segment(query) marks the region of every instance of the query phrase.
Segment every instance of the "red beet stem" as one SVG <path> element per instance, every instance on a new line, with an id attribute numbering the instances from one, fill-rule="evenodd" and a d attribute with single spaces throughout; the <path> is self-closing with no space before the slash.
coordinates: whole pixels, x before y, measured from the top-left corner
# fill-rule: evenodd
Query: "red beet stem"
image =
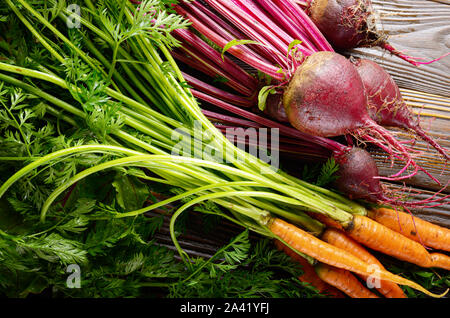
<path id="1" fill-rule="evenodd" d="M 205 0 L 206 3 L 235 25 L 251 39 L 260 43 L 267 49 L 268 53 L 273 55 L 279 65 L 285 69 L 287 66 L 286 61 L 287 51 L 287 47 L 284 42 L 279 39 L 272 31 L 258 23 L 254 23 L 255 21 L 236 6 L 229 1 Z"/>
<path id="2" fill-rule="evenodd" d="M 232 113 L 265 126 L 265 127 L 278 128 L 281 134 L 291 137 L 307 141 L 310 141 L 334 152 L 346 152 L 347 147 L 333 140 L 321 137 L 305 134 L 295 129 L 276 122 L 230 104 L 224 101 L 194 89 L 191 89 L 192 94 L 197 98 L 228 111 Z"/>
<path id="3" fill-rule="evenodd" d="M 233 26 L 229 24 L 229 21 L 224 21 L 217 13 L 212 11 L 213 10 L 203 5 L 198 1 L 190 3 L 186 2 L 181 3 L 186 10 L 192 14 L 203 23 L 211 28 L 215 32 L 228 41 L 235 39 L 247 39 L 248 37 L 238 29 Z M 260 46 L 252 46 L 252 50 L 256 53 L 266 58 L 273 63 L 275 63 L 273 56 L 267 55 L 267 51 L 264 47 Z"/>
<path id="4" fill-rule="evenodd" d="M 317 51 L 316 46 L 309 40 L 308 35 L 295 24 L 291 20 L 286 14 L 275 5 L 274 5 L 272 1 L 261 0 L 257 0 L 258 4 L 274 19 L 278 22 L 283 29 L 287 31 L 286 33 L 298 40 L 301 40 L 303 45 L 308 49 L 310 53 Z"/>
<path id="5" fill-rule="evenodd" d="M 173 31 L 173 35 L 183 42 L 188 44 L 207 58 L 216 64 L 220 65 L 222 69 L 226 70 L 229 74 L 243 85 L 248 87 L 251 91 L 257 88 L 257 83 L 256 79 L 234 63 L 229 58 L 225 56 L 222 58 L 220 53 L 215 50 L 208 44 L 199 37 L 189 30 L 183 29 L 177 29 Z"/>
<path id="6" fill-rule="evenodd" d="M 173 56 L 179 61 L 185 63 L 186 65 L 203 72 L 215 78 L 221 77 L 226 80 L 225 84 L 245 96 L 250 96 L 254 95 L 255 91 L 250 89 L 238 81 L 225 71 L 221 67 L 216 65 L 207 59 L 202 59 L 202 57 L 198 55 L 193 48 L 188 46 L 189 45 L 185 45 L 177 50 L 174 50 Z M 179 51 L 183 51 L 179 53 Z"/>
<path id="7" fill-rule="evenodd" d="M 275 0 L 278 4 L 281 9 L 289 14 L 293 19 L 295 21 L 304 28 L 306 32 L 310 35 L 310 38 L 314 40 L 317 46 L 319 51 L 329 51 L 333 52 L 334 50 L 331 45 L 322 33 L 318 28 L 311 20 L 304 10 L 292 0 Z"/>
<path id="8" fill-rule="evenodd" d="M 279 67 L 274 66 L 274 65 L 248 48 L 244 44 L 239 46 L 233 46 L 228 49 L 228 52 L 249 65 L 255 68 L 277 80 L 283 80 L 285 76 L 279 72 Z M 191 14 L 179 6 L 174 6 L 177 13 L 186 17 L 190 20 L 192 27 L 220 47 L 223 48 L 233 39 L 228 39 L 224 38 L 218 34 Z"/>
<path id="9" fill-rule="evenodd" d="M 254 106 L 256 101 L 255 98 L 245 98 L 241 96 L 222 90 L 212 85 L 210 85 L 182 71 L 183 78 L 193 87 L 204 92 L 208 93 L 208 94 L 222 99 L 226 101 L 235 105 L 246 107 L 246 108 Z"/>

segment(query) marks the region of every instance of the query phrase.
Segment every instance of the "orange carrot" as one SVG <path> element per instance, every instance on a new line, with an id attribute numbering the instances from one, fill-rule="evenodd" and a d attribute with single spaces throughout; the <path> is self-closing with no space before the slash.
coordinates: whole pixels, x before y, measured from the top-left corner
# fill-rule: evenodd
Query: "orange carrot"
<path id="1" fill-rule="evenodd" d="M 450 270 L 450 257 L 447 255 L 439 253 L 431 253 L 431 255 L 433 267 L 437 267 L 442 268 L 448 270 Z"/>
<path id="2" fill-rule="evenodd" d="M 311 212 L 307 212 L 307 214 L 316 219 L 323 224 L 326 225 L 327 228 L 330 228 L 343 229 L 343 227 L 339 222 L 324 214 Z"/>
<path id="3" fill-rule="evenodd" d="M 342 269 L 331 266 L 321 263 L 316 266 L 316 271 L 318 276 L 323 280 L 329 284 L 337 288 L 352 298 L 380 298 L 365 287 L 363 285 L 352 273 L 347 270 Z"/>
<path id="4" fill-rule="evenodd" d="M 323 281 L 317 274 L 314 266 L 309 263 L 306 259 L 278 240 L 275 240 L 275 244 L 278 249 L 284 252 L 288 255 L 302 266 L 303 274 L 297 278 L 302 282 L 308 283 L 319 291 L 319 293 L 329 295 L 335 298 L 341 298 L 345 297 L 341 292 L 332 286 Z"/>
<path id="5" fill-rule="evenodd" d="M 339 230 L 333 229 L 328 229 L 322 234 L 322 238 L 324 241 L 349 252 L 354 255 L 358 257 L 369 264 L 378 266 L 380 269 L 385 269 L 381 262 L 361 245 L 349 237 L 343 232 Z M 388 298 L 406 298 L 406 296 L 402 289 L 396 284 L 388 281 L 381 280 L 378 288 L 377 289 L 381 294 Z M 369 277 L 365 275 L 360 275 L 366 282 Z"/>
<path id="6" fill-rule="evenodd" d="M 442 227 L 424 220 L 417 217 L 414 217 L 408 213 L 385 208 L 379 208 L 369 211 L 368 216 L 371 218 L 395 231 L 400 233 L 415 241 L 424 244 L 425 246 L 440 250 L 450 251 L 450 229 Z"/>
<path id="7" fill-rule="evenodd" d="M 373 275 L 373 267 L 352 254 L 348 252 L 323 241 L 320 239 L 304 231 L 299 228 L 280 219 L 272 217 L 266 221 L 267 226 L 274 236 L 285 242 L 293 248 L 315 259 L 320 262 L 333 266 L 351 271 L 358 274 L 369 275 Z M 401 285 L 405 285 L 420 291 L 432 297 L 443 297 L 447 292 L 440 295 L 433 294 L 418 284 L 414 282 L 394 274 L 382 269 L 378 269 L 376 273 L 380 279 L 390 281 Z"/>
<path id="8" fill-rule="evenodd" d="M 410 239 L 399 233 L 394 231 L 383 225 L 367 217 L 358 215 L 354 215 L 353 219 L 349 227 L 346 228 L 346 233 L 358 242 L 370 248 L 394 257 L 426 268 L 433 267 L 433 265 L 430 253 L 419 243 Z"/>

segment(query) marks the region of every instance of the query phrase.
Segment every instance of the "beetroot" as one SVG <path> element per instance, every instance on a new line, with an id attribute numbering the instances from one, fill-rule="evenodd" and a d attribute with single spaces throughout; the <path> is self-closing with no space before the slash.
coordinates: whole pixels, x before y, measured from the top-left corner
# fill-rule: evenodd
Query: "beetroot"
<path id="1" fill-rule="evenodd" d="M 416 66 L 423 64 L 429 64 L 440 59 L 446 55 L 434 60 L 426 62 L 419 62 L 417 58 L 406 55 L 396 49 L 387 42 L 387 36 L 379 31 L 376 26 L 378 18 L 374 10 L 370 0 L 311 0 L 304 3 L 303 8 L 334 48 L 340 50 L 346 50 L 359 47 L 380 47 L 408 62 Z"/>
<path id="2" fill-rule="evenodd" d="M 413 131 L 437 150 L 447 161 L 450 157 L 448 151 L 438 144 L 434 139 L 427 135 L 420 125 L 418 119 L 412 112 L 403 99 L 399 88 L 389 73 L 376 63 L 367 59 L 358 59 L 352 58 L 350 59 L 355 66 L 362 79 L 368 98 L 368 110 L 370 115 L 378 124 L 388 127 L 396 127 Z"/>
<path id="3" fill-rule="evenodd" d="M 339 191 L 344 192 L 351 200 L 364 200 L 375 203 L 396 206 L 421 208 L 437 206 L 444 204 L 442 202 L 450 196 L 448 195 L 437 199 L 437 195 L 443 191 L 445 187 L 430 197 L 426 199 L 418 201 L 410 201 L 389 191 L 380 181 L 378 177 L 379 174 L 377 166 L 371 155 L 364 149 L 356 147 L 352 147 L 349 151 L 343 152 L 340 155 L 334 154 L 334 158 L 339 165 L 339 169 L 337 173 L 338 178 L 334 183 L 334 187 Z"/>
<path id="4" fill-rule="evenodd" d="M 320 30 L 335 48 L 344 50 L 362 46 L 372 46 L 385 40 L 379 34 L 376 28 L 376 18 L 370 0 L 312 0 L 307 10 L 308 14 Z"/>
<path id="5" fill-rule="evenodd" d="M 376 144 L 393 156 L 404 161 L 405 165 L 397 174 L 383 179 L 389 180 L 399 180 L 408 178 L 416 174 L 420 168 L 413 160 L 408 150 L 384 128 L 376 123 L 370 116 L 367 109 L 368 100 L 362 79 L 357 70 L 349 60 L 340 54 L 332 52 L 316 52 L 305 60 L 296 70 L 285 91 L 283 101 L 288 119 L 292 126 L 305 133 L 323 137 L 332 137 L 349 134 Z M 399 176 L 409 167 L 413 167 L 414 171 L 408 175 Z"/>
<path id="6" fill-rule="evenodd" d="M 378 176 L 378 169 L 371 155 L 366 151 L 361 148 L 354 147 L 348 152 L 336 158 L 336 162 L 340 165 L 337 174 L 338 177 L 334 185 L 336 189 L 346 194 L 351 199 L 363 199 L 368 201 L 377 203 L 380 199 L 382 202 L 385 198 L 383 194 L 384 190 L 379 180 L 374 177 Z"/>
<path id="7" fill-rule="evenodd" d="M 336 53 L 328 52 L 317 52 L 311 56 L 296 70 L 287 87 L 283 97 L 283 101 L 287 115 L 291 124 L 299 130 L 309 134 L 325 137 L 332 137 L 346 134 L 364 127 L 366 121 L 370 119 L 365 110 L 367 100 L 364 90 L 364 86 L 358 73 L 346 58 Z"/>
<path id="8" fill-rule="evenodd" d="M 279 122 L 286 123 L 289 121 L 285 111 L 284 106 L 282 100 L 282 95 L 280 94 L 269 94 L 267 98 L 265 107 L 264 112 L 266 114 L 271 118 Z"/>

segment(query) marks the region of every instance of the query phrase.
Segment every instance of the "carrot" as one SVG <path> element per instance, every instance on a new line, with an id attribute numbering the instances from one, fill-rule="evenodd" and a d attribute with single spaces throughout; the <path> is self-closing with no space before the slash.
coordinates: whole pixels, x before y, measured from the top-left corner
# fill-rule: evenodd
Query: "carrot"
<path id="1" fill-rule="evenodd" d="M 437 267 L 447 269 L 445 270 L 450 270 L 450 257 L 447 255 L 440 253 L 431 253 L 431 257 L 433 265 L 433 267 Z"/>
<path id="2" fill-rule="evenodd" d="M 403 235 L 390 229 L 382 224 L 375 221 L 370 218 L 364 216 L 354 215 L 353 219 L 349 226 L 346 229 L 346 233 L 351 237 L 360 243 L 368 247 L 399 259 L 427 268 L 434 266 L 430 253 L 419 243 L 410 239 Z"/>
<path id="3" fill-rule="evenodd" d="M 321 279 L 317 274 L 314 266 L 309 263 L 306 259 L 278 240 L 275 240 L 275 244 L 278 249 L 282 251 L 288 255 L 302 266 L 303 274 L 297 278 L 302 282 L 308 283 L 319 291 L 319 293 L 329 295 L 335 298 L 341 298 L 345 297 L 339 290 L 328 284 Z"/>
<path id="4" fill-rule="evenodd" d="M 442 227 L 413 216 L 408 213 L 385 208 L 377 208 L 369 211 L 368 216 L 374 220 L 388 227 L 393 230 L 402 234 L 413 240 L 423 244 L 428 247 L 440 250 L 450 251 L 450 229 Z"/>
<path id="5" fill-rule="evenodd" d="M 271 217 L 264 222 L 273 235 L 285 242 L 293 248 L 315 259 L 320 262 L 333 266 L 351 271 L 358 274 L 369 275 L 373 275 L 373 267 L 352 254 L 348 252 L 323 241 L 316 237 L 285 221 L 278 218 Z M 405 285 L 420 291 L 432 297 L 441 297 L 445 295 L 447 291 L 440 295 L 435 294 L 430 292 L 418 284 L 409 280 L 391 273 L 382 269 L 378 269 L 376 273 L 380 279 L 390 281 L 401 285 Z"/>
<path id="6" fill-rule="evenodd" d="M 323 224 L 326 225 L 327 228 L 332 228 L 339 229 L 343 230 L 343 227 L 339 222 L 324 214 L 311 212 L 307 212 L 307 214 L 316 219 Z"/>
<path id="7" fill-rule="evenodd" d="M 385 269 L 381 262 L 361 245 L 349 237 L 343 232 L 335 229 L 327 229 L 323 234 L 321 238 L 325 241 L 333 245 L 349 252 L 354 255 L 358 257 L 369 264 L 377 266 L 382 269 Z M 396 284 L 388 281 L 381 280 L 379 286 L 380 287 L 376 287 L 379 292 L 387 298 L 406 298 L 406 296 L 402 289 Z M 366 282 L 369 277 L 365 275 L 360 275 Z"/>
<path id="8" fill-rule="evenodd" d="M 316 270 L 317 274 L 322 280 L 335 287 L 342 291 L 350 297 L 353 298 L 380 298 L 365 287 L 363 285 L 350 271 L 338 268 L 321 263 L 316 266 Z"/>

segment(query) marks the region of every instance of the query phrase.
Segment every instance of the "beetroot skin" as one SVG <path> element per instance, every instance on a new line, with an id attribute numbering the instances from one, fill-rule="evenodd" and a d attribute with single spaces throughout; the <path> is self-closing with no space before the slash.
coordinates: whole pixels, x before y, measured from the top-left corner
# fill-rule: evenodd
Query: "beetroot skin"
<path id="1" fill-rule="evenodd" d="M 337 173 L 338 179 L 336 180 L 334 185 L 336 189 L 346 194 L 351 199 L 361 199 L 376 203 L 385 200 L 385 196 L 383 194 L 383 189 L 380 182 L 376 177 L 378 177 L 378 169 L 375 162 L 372 157 L 368 152 L 361 148 L 353 147 L 351 150 L 335 158 L 336 161 L 339 165 L 339 169 Z"/>
<path id="2" fill-rule="evenodd" d="M 281 94 L 275 93 L 277 94 L 270 94 L 267 98 L 266 104 L 265 106 L 264 113 L 268 115 L 271 118 L 279 122 L 286 123 L 289 121 L 285 111 L 284 106 L 282 100 L 282 94 Z"/>
<path id="3" fill-rule="evenodd" d="M 411 151 L 403 145 L 387 130 L 378 124 L 370 117 L 367 106 L 368 101 L 363 82 L 356 68 L 348 59 L 338 53 L 321 51 L 309 56 L 296 70 L 283 95 L 283 102 L 287 116 L 291 125 L 302 132 L 312 135 L 324 137 L 332 137 L 344 135 L 352 135 L 360 139 L 365 140 L 377 145 L 391 155 L 405 162 L 405 166 L 397 173 L 389 177 L 382 177 L 386 180 L 397 181 L 412 177 L 420 170 L 424 171 L 430 178 L 439 183 L 436 179 L 415 163 L 411 156 Z M 413 171 L 405 175 L 403 173 L 407 171 L 408 167 L 412 167 Z"/>
<path id="4" fill-rule="evenodd" d="M 391 127 L 396 127 L 413 131 L 432 146 L 443 155 L 446 160 L 450 159 L 448 152 L 432 138 L 426 134 L 420 125 L 418 119 L 412 112 L 404 100 L 398 86 L 392 77 L 379 64 L 367 59 L 358 59 L 352 58 L 350 59 L 355 66 L 362 79 L 368 98 L 368 111 L 372 119 L 382 126 Z"/>
<path id="5" fill-rule="evenodd" d="M 343 50 L 364 46 L 374 46 L 378 42 L 383 42 L 382 36 L 380 36 L 376 28 L 376 18 L 370 0 L 312 0 L 309 5 L 307 11 L 312 20 L 324 35 L 335 48 Z"/>
<path id="6" fill-rule="evenodd" d="M 310 56 L 298 67 L 290 81 L 283 96 L 283 102 L 290 124 L 302 132 L 323 137 L 331 137 L 343 135 L 362 127 L 369 116 L 366 111 L 367 100 L 362 81 L 357 71 L 345 57 L 339 54 L 331 52 L 317 52 Z"/>

